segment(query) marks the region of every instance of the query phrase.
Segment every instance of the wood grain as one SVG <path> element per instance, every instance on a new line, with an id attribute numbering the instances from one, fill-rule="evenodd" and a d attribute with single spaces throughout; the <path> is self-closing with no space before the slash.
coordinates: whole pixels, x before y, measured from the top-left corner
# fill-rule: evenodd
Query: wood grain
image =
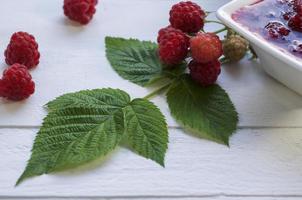
<path id="1" fill-rule="evenodd" d="M 170 129 L 170 142 L 166 160 L 166 168 L 162 168 L 153 162 L 140 157 L 126 149 L 120 148 L 103 162 L 98 161 L 74 170 L 48 175 L 44 175 L 27 181 L 14 189 L 14 184 L 24 168 L 29 155 L 36 130 L 28 129 L 0 129 L 0 150 L 1 154 L 0 171 L 0 196 L 17 196 L 21 197 L 32 196 L 50 196 L 57 195 L 61 197 L 70 197 L 83 196 L 87 197 L 150 196 L 154 195 L 159 196 L 199 196 L 224 194 L 231 195 L 302 195 L 302 174 L 301 170 L 302 160 L 301 154 L 302 148 L 302 129 L 295 129 L 248 129 L 240 130 L 231 140 L 231 148 L 196 138 L 185 134 L 180 129 Z"/>

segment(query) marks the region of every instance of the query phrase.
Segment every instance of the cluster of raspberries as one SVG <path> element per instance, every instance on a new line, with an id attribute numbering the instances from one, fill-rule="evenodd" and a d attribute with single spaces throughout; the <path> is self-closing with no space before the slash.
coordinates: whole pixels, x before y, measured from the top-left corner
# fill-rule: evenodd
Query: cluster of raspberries
<path id="1" fill-rule="evenodd" d="M 64 13 L 69 19 L 80 23 L 81 24 L 85 25 L 89 23 L 92 19 L 96 11 L 96 8 L 95 8 L 98 2 L 98 0 L 64 0 L 64 4 L 63 9 L 64 9 Z"/>
<path id="2" fill-rule="evenodd" d="M 170 12 L 170 25 L 167 27 L 160 30 L 157 39 L 159 46 L 159 56 L 162 62 L 170 68 L 184 61 L 190 53 L 191 59 L 188 65 L 192 79 L 203 86 L 208 86 L 215 83 L 221 71 L 221 66 L 219 59 L 223 53 L 223 46 L 221 41 L 217 35 L 210 33 L 201 32 L 204 26 L 206 14 L 200 6 L 190 1 L 181 2 L 173 6 Z"/>
<path id="3" fill-rule="evenodd" d="M 6 63 L 11 66 L 3 71 L 3 76 L 0 80 L 0 97 L 15 101 L 23 100 L 27 98 L 34 93 L 35 89 L 35 85 L 30 74 L 28 70 L 34 67 L 39 64 L 40 54 L 38 50 L 38 45 L 33 36 L 25 32 L 17 32 L 12 35 L 10 42 L 7 47 L 4 54 Z"/>

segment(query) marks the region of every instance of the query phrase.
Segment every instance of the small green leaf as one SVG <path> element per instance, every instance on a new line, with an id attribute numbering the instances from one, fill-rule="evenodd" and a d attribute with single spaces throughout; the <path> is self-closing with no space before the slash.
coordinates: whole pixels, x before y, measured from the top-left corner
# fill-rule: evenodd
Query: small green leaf
<path id="1" fill-rule="evenodd" d="M 106 37 L 105 41 L 106 45 L 106 56 L 114 70 L 123 78 L 141 86 L 146 86 L 151 84 L 162 78 L 173 78 L 183 72 L 186 68 L 186 63 L 181 63 L 180 65 L 174 66 L 174 70 L 166 70 L 166 66 L 162 64 L 158 56 L 157 50 L 158 48 L 157 44 L 149 41 L 140 41 L 136 39 L 127 39 L 112 37 Z"/>
<path id="2" fill-rule="evenodd" d="M 125 115 L 126 131 L 128 137 L 128 141 L 133 149 L 140 155 L 153 160 L 160 164 L 160 165 L 164 166 L 164 159 L 167 148 L 168 138 L 168 134 L 167 125 L 164 117 L 158 108 L 152 103 L 147 100 L 143 99 L 134 99 L 124 110 Z"/>
<path id="3" fill-rule="evenodd" d="M 120 141 L 124 133 L 124 120 L 122 108 L 129 104 L 130 100 L 128 94 L 119 90 L 107 89 L 101 89 L 99 90 L 85 91 L 64 95 L 60 97 L 56 100 L 49 103 L 51 111 L 44 120 L 43 124 L 36 138 L 32 151 L 32 155 L 24 172 L 16 184 L 18 184 L 26 178 L 76 166 L 105 155 L 114 149 Z"/>
<path id="4" fill-rule="evenodd" d="M 238 115 L 234 106 L 226 92 L 219 86 L 215 85 L 208 87 L 202 87 L 192 81 L 189 75 L 183 75 L 180 79 L 174 82 L 167 94 L 167 100 L 172 114 L 183 126 L 199 136 L 211 140 L 228 145 L 229 143 L 229 138 L 237 128 L 238 120 Z"/>
<path id="5" fill-rule="evenodd" d="M 106 55 L 110 63 L 116 72 L 122 77 L 132 82 L 142 86 L 146 85 L 152 81 L 160 76 L 162 72 L 162 64 L 161 64 L 157 54 L 157 44 L 152 42 L 146 41 L 141 41 L 134 39 L 127 39 L 110 37 L 106 37 L 105 41 L 106 45 Z"/>

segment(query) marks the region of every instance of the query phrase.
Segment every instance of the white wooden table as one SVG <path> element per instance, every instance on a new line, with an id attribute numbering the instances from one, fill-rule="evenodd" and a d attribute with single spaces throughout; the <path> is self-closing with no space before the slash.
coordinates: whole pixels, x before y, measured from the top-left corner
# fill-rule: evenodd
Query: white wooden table
<path id="1" fill-rule="evenodd" d="M 244 60 L 238 64 L 225 66 L 219 82 L 229 93 L 240 114 L 239 131 L 231 138 L 231 148 L 189 136 L 173 120 L 163 97 L 158 97 L 153 100 L 165 114 L 169 123 L 170 142 L 166 160 L 166 169 L 162 168 L 152 162 L 138 156 L 122 147 L 103 163 L 98 162 L 62 173 L 41 176 L 26 181 L 18 187 L 14 188 L 15 182 L 23 170 L 30 155 L 30 150 L 36 133 L 46 112 L 41 107 L 48 101 L 61 94 L 83 89 L 108 87 L 124 89 L 134 97 L 145 96 L 149 91 L 120 78 L 111 68 L 105 57 L 104 37 L 108 35 L 113 36 L 132 37 L 147 40 L 155 40 L 159 28 L 168 24 L 168 10 L 177 0 L 101 0 L 94 20 L 86 27 L 76 26 L 64 18 L 62 10 L 62 0 L 2 0 L 0 8 L 0 52 L 4 50 L 12 33 L 20 30 L 29 32 L 35 35 L 40 45 L 41 63 L 32 73 L 37 85 L 37 91 L 33 97 L 22 103 L 0 102 L 0 199 L 80 199 L 87 200 L 98 199 L 102 200 L 125 199 L 164 199 L 169 200 L 180 199 L 191 200 L 195 199 L 210 200 L 302 200 L 302 97 L 293 92 L 266 75 L 255 61 Z M 197 2 L 208 10 L 215 10 L 229 0 L 198 0 Z M 1 56 L 1 71 L 6 67 Z"/>

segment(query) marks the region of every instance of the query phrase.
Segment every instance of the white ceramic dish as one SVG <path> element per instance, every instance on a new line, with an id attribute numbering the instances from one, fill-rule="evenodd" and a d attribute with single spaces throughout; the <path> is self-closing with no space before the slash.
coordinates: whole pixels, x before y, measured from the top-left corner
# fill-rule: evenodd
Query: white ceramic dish
<path id="1" fill-rule="evenodd" d="M 257 1 L 255 0 L 234 0 L 220 8 L 217 12 L 217 17 L 228 26 L 232 28 L 237 32 L 247 39 L 255 50 L 260 60 L 262 66 L 265 71 L 273 77 L 278 80 L 284 84 L 288 87 L 302 95 L 302 59 L 298 58 L 291 54 L 270 43 L 255 33 L 251 32 L 245 27 L 233 20 L 231 16 L 233 12 L 244 6 L 247 6 Z"/>

